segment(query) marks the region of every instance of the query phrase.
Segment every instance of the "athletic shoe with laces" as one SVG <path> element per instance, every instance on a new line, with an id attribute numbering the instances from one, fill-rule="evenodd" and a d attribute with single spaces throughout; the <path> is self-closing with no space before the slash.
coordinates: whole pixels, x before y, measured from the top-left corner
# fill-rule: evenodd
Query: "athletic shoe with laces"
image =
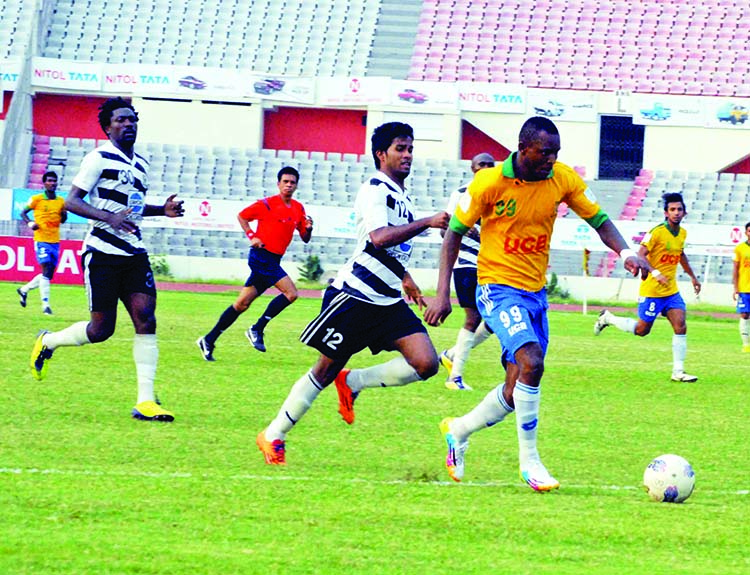
<path id="1" fill-rule="evenodd" d="M 42 313 L 45 315 L 53 315 L 53 313 L 50 307 L 48 306 L 46 307 L 44 307 Z"/>
<path id="2" fill-rule="evenodd" d="M 21 307 L 25 308 L 27 304 L 27 293 L 21 290 L 21 288 L 17 288 L 17 293 L 19 297 L 20 298 L 19 303 Z"/>
<path id="3" fill-rule="evenodd" d="M 742 352 L 745 353 L 750 353 L 750 345 L 747 345 L 742 347 Z"/>
<path id="4" fill-rule="evenodd" d="M 550 491 L 559 488 L 560 484 L 555 478 L 550 475 L 541 461 L 536 460 L 528 462 L 520 467 L 519 473 L 522 479 L 535 491 Z"/>
<path id="5" fill-rule="evenodd" d="M 199 337 L 196 343 L 200 350 L 202 356 L 204 360 L 212 362 L 216 359 L 212 356 L 215 346 L 209 343 L 204 337 Z"/>
<path id="6" fill-rule="evenodd" d="M 449 355 L 449 350 L 443 350 L 440 355 L 439 359 L 441 364 L 448 372 L 450 374 L 452 370 L 453 364 L 452 358 Z"/>
<path id="7" fill-rule="evenodd" d="M 688 374 L 684 372 L 680 372 L 676 373 L 672 373 L 671 380 L 677 382 L 686 382 L 690 383 L 699 381 L 697 376 Z"/>
<path id="8" fill-rule="evenodd" d="M 456 418 L 448 417 L 442 420 L 439 426 L 441 432 L 445 440 L 447 447 L 446 465 L 449 475 L 454 481 L 459 482 L 463 479 L 464 472 L 465 454 L 469 446 L 468 441 L 458 443 L 450 430 L 450 424 Z"/>
<path id="9" fill-rule="evenodd" d="M 602 330 L 611 324 L 611 319 L 613 315 L 607 309 L 603 309 L 600 313 L 594 327 L 594 335 L 597 336 L 601 333 Z"/>
<path id="10" fill-rule="evenodd" d="M 343 368 L 335 378 L 335 384 L 338 395 L 339 405 L 338 411 L 346 423 L 350 425 L 354 423 L 355 415 L 353 405 L 358 396 L 358 393 L 354 393 L 346 383 L 346 379 L 351 370 Z"/>
<path id="11" fill-rule="evenodd" d="M 41 330 L 38 334 L 31 352 L 30 362 L 31 372 L 35 379 L 40 380 L 44 379 L 48 367 L 48 363 L 53 354 L 53 350 L 50 350 L 43 342 L 43 336 L 50 332 L 46 330 Z"/>
<path id="12" fill-rule="evenodd" d="M 462 376 L 458 376 L 454 377 L 450 377 L 446 380 L 445 384 L 446 388 L 452 390 L 456 390 L 471 391 L 474 389 L 464 382 L 463 381 Z"/>
<path id="13" fill-rule="evenodd" d="M 246 336 L 255 349 L 261 352 L 266 352 L 266 348 L 264 342 L 263 331 L 257 331 L 253 325 L 246 332 Z"/>
<path id="14" fill-rule="evenodd" d="M 265 436 L 265 429 L 256 436 L 256 443 L 260 451 L 263 453 L 266 463 L 270 465 L 286 465 L 285 456 L 285 443 L 283 440 L 277 439 L 273 441 L 268 441 Z"/>
<path id="15" fill-rule="evenodd" d="M 155 401 L 145 401 L 135 405 L 131 413 L 133 418 L 146 421 L 172 422 L 174 419 L 174 414 L 164 409 Z"/>

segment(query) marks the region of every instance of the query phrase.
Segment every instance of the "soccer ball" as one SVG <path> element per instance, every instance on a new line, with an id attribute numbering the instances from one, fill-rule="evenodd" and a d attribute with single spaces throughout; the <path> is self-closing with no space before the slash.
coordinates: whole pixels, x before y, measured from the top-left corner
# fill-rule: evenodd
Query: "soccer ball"
<path id="1" fill-rule="evenodd" d="M 686 500 L 691 494 L 695 485 L 695 473 L 690 463 L 680 456 L 672 454 L 666 454 L 655 458 L 649 464 L 644 472 L 643 483 L 646 490 L 651 499 L 660 502 L 680 503 Z"/>

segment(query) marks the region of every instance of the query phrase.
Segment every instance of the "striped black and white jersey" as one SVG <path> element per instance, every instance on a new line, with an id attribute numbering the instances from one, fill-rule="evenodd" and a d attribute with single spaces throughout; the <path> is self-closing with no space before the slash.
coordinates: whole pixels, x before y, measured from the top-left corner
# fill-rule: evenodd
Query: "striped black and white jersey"
<path id="1" fill-rule="evenodd" d="M 480 242 L 471 238 L 467 234 L 462 237 L 457 260 L 453 269 L 462 268 L 477 268 L 477 258 L 480 246 Z M 457 189 L 451 194 L 446 211 L 452 215 L 463 194 L 467 193 L 468 184 Z"/>
<path id="2" fill-rule="evenodd" d="M 71 184 L 88 192 L 88 201 L 92 207 L 116 213 L 129 208 L 133 209 L 128 219 L 137 226 L 142 219 L 146 202 L 148 161 L 136 153 L 131 160 L 109 141 L 86 155 L 83 159 L 80 169 Z M 92 225 L 84 241 L 87 249 L 115 255 L 132 255 L 146 252 L 139 227 L 133 234 L 114 229 L 105 222 L 92 220 Z"/>
<path id="3" fill-rule="evenodd" d="M 401 300 L 401 284 L 412 250 L 412 239 L 390 248 L 378 249 L 370 242 L 369 233 L 382 227 L 403 225 L 414 221 L 414 210 L 409 194 L 383 173 L 377 170 L 361 187 L 354 202 L 355 221 L 357 229 L 357 243 L 354 253 L 339 271 L 332 285 L 357 299 L 379 305 L 391 305 Z"/>

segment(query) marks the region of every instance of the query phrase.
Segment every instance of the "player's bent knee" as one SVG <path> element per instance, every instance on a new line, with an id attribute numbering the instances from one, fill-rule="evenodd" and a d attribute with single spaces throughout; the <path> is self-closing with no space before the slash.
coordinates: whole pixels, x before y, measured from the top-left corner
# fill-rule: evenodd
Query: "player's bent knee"
<path id="1" fill-rule="evenodd" d="M 434 361 L 427 362 L 418 366 L 413 366 L 415 370 L 422 380 L 426 380 L 429 379 L 438 373 L 439 369 L 439 362 L 436 355 Z"/>

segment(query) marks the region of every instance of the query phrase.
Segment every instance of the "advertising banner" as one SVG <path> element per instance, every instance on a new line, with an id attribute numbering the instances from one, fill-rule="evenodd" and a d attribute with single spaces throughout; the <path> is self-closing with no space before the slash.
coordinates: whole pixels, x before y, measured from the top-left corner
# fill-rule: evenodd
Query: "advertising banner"
<path id="1" fill-rule="evenodd" d="M 258 75 L 252 74 L 243 76 L 243 94 L 252 97 L 277 101 L 311 104 L 315 103 L 315 78 L 302 78 L 266 75 Z"/>
<path id="2" fill-rule="evenodd" d="M 529 89 L 527 93 L 528 115 L 544 116 L 556 120 L 564 121 L 593 123 L 597 121 L 597 114 L 596 110 L 597 102 L 595 93 L 580 91 Z"/>
<path id="3" fill-rule="evenodd" d="M 633 107 L 631 111 L 634 124 L 669 126 L 687 126 L 700 127 L 705 125 L 705 109 L 701 99 L 676 96 L 658 95 L 647 95 L 637 94 L 630 99 Z"/>
<path id="4" fill-rule="evenodd" d="M 332 78 L 317 78 L 317 84 L 318 104 L 333 106 L 366 106 L 376 104 L 390 104 L 390 78 L 386 77 L 334 77 Z"/>
<path id="5" fill-rule="evenodd" d="M 20 77 L 21 65 L 18 60 L 10 59 L 0 59 L 0 79 L 2 82 L 2 90 L 11 92 L 16 90 L 19 77 Z"/>
<path id="6" fill-rule="evenodd" d="M 173 67 L 153 65 L 147 66 L 136 64 L 104 64 L 102 68 L 103 79 L 102 90 L 106 92 L 157 95 L 162 94 L 174 94 L 178 89 L 178 75 Z"/>
<path id="7" fill-rule="evenodd" d="M 27 282 L 42 271 L 36 261 L 33 239 L 29 237 L 0 236 L 0 281 Z M 65 284 L 83 284 L 83 278 L 80 259 L 83 246 L 82 241 L 62 240 L 60 244 L 60 257 L 54 278 L 52 283 Z"/>
<path id="8" fill-rule="evenodd" d="M 719 128 L 750 129 L 750 99 L 736 98 L 712 98 L 703 100 L 706 107 L 706 126 L 710 128 Z"/>
<path id="9" fill-rule="evenodd" d="M 527 89 L 522 85 L 481 82 L 456 82 L 460 109 L 470 111 L 526 114 L 527 104 Z"/>
<path id="10" fill-rule="evenodd" d="M 32 74 L 31 82 L 36 87 L 45 87 L 99 92 L 102 88 L 101 64 L 89 62 L 76 62 L 57 59 L 34 57 L 32 61 Z"/>
<path id="11" fill-rule="evenodd" d="M 441 108 L 447 110 L 453 111 L 457 109 L 457 94 L 456 85 L 452 83 L 427 82 L 392 80 L 390 84 L 392 105 L 405 106 L 417 110 L 426 107 L 430 110 Z"/>

